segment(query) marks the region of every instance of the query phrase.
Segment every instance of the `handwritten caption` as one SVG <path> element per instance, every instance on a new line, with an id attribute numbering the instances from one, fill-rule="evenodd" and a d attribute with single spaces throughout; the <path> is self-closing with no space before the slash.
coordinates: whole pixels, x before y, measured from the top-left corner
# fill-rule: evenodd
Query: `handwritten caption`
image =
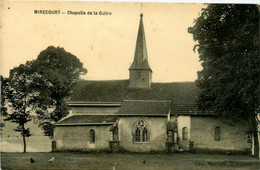
<path id="1" fill-rule="evenodd" d="M 212 166 L 227 167 L 245 167 L 243 166 L 247 167 L 250 166 L 248 167 L 252 166 L 252 163 L 250 162 L 242 162 L 226 161 L 196 161 L 194 164 L 194 165 L 199 166 Z"/>

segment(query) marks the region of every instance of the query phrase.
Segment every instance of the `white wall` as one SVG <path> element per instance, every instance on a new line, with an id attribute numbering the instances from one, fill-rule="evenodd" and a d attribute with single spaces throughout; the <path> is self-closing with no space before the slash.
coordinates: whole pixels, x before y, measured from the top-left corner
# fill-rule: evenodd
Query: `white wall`
<path id="1" fill-rule="evenodd" d="M 190 139 L 190 133 L 191 121 L 190 116 L 179 116 L 177 117 L 178 125 L 178 136 L 180 139 L 181 142 L 182 140 L 182 129 L 185 127 L 189 128 L 188 129 L 188 142 Z"/>

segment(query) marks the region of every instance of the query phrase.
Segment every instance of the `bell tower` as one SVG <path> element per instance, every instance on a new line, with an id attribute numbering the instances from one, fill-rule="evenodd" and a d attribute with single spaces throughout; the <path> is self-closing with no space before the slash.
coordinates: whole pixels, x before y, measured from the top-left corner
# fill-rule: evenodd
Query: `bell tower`
<path id="1" fill-rule="evenodd" d="M 152 78 L 152 71 L 148 63 L 148 58 L 146 44 L 144 28 L 143 23 L 143 14 L 141 13 L 140 17 L 140 21 L 138 33 L 137 38 L 135 51 L 134 60 L 132 64 L 129 69 L 130 73 L 130 77 L 129 82 L 130 80 L 129 88 L 148 88 L 148 90 L 151 86 Z"/>

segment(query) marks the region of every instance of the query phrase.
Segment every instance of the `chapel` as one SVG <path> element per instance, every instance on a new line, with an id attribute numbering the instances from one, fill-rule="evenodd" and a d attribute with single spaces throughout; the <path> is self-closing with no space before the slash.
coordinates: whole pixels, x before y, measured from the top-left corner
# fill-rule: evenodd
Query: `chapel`
<path id="1" fill-rule="evenodd" d="M 78 81 L 68 104 L 70 108 L 70 114 L 55 124 L 54 132 L 53 151 L 107 151 L 116 152 L 120 151 L 137 152 L 178 152 L 182 151 L 197 152 L 250 152 L 251 145 L 248 141 L 248 135 L 245 133 L 247 125 L 243 120 L 232 124 L 218 117 L 216 113 L 209 111 L 199 111 L 195 103 L 200 91 L 194 82 L 158 83 L 152 82 L 152 69 L 149 65 L 148 58 L 143 20 L 143 14 L 141 14 L 133 62 L 129 69 L 129 80 L 93 81 L 82 80 Z"/>

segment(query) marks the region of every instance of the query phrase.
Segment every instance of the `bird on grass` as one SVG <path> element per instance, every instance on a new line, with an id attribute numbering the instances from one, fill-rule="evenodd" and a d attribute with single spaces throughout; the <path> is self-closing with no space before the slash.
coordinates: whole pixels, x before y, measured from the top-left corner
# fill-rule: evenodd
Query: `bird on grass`
<path id="1" fill-rule="evenodd" d="M 52 157 L 52 158 L 47 161 L 49 162 L 53 162 L 55 159 L 55 157 Z"/>
<path id="2" fill-rule="evenodd" d="M 143 160 L 143 164 L 147 163 L 145 162 L 147 161 Z"/>
<path id="3" fill-rule="evenodd" d="M 34 161 L 31 157 L 30 160 L 30 162 L 33 163 L 35 163 L 35 159 Z"/>
<path id="4" fill-rule="evenodd" d="M 227 155 L 231 155 L 231 151 L 227 151 L 226 154 Z"/>

